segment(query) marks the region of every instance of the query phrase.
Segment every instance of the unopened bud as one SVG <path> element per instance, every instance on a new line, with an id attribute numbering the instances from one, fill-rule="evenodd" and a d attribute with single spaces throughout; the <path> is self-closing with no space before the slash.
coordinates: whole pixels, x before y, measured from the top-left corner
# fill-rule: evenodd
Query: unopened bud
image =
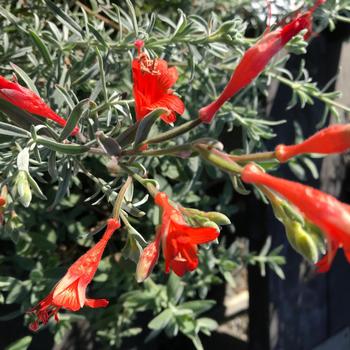
<path id="1" fill-rule="evenodd" d="M 182 208 L 183 213 L 188 217 L 192 218 L 197 221 L 201 221 L 205 222 L 209 220 L 217 224 L 218 225 L 226 225 L 231 224 L 231 222 L 229 218 L 225 215 L 219 212 L 212 211 L 210 212 L 206 212 L 191 208 Z"/>
<path id="2" fill-rule="evenodd" d="M 214 222 L 218 225 L 227 225 L 231 224 L 231 222 L 229 218 L 225 215 L 219 212 L 214 212 L 208 212 L 206 213 L 206 217 L 210 220 Z"/>
<path id="3" fill-rule="evenodd" d="M 316 263 L 319 257 L 318 249 L 314 241 L 308 233 L 307 233 L 299 222 L 293 221 L 286 224 L 286 231 L 287 237 L 290 243 L 294 249 L 306 259 L 312 263 Z"/>
<path id="4" fill-rule="evenodd" d="M 26 171 L 20 170 L 16 178 L 15 185 L 19 198 L 19 200 L 24 207 L 28 207 L 30 204 L 32 197 L 32 195 Z"/>
<path id="5" fill-rule="evenodd" d="M 319 227 L 307 221 L 305 222 L 306 226 L 306 230 L 315 243 L 317 247 L 319 252 L 323 255 L 325 255 L 327 250 L 327 242 L 325 236 L 325 235 Z"/>
<path id="6" fill-rule="evenodd" d="M 220 228 L 219 227 L 215 222 L 209 220 L 207 221 L 200 226 L 205 227 L 210 227 L 214 228 L 219 232 L 220 232 Z"/>
<path id="7" fill-rule="evenodd" d="M 142 251 L 139 261 L 137 265 L 136 274 L 136 279 L 138 283 L 140 283 L 144 281 L 151 273 L 155 265 L 158 260 L 159 254 L 159 244 L 160 244 L 159 240 L 156 240 L 152 242 Z"/>

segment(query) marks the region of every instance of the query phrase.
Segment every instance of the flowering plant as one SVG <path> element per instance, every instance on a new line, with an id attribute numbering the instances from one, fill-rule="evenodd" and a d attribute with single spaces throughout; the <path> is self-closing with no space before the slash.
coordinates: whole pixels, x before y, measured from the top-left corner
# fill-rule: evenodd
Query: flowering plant
<path id="1" fill-rule="evenodd" d="M 283 260 L 278 249 L 256 253 L 237 250 L 235 241 L 230 248 L 222 237 L 228 234 L 235 205 L 232 200 L 234 190 L 242 194 L 247 192 L 244 184 L 253 184 L 270 203 L 278 220 L 285 224 L 287 237 L 294 248 L 321 271 L 327 271 L 337 249 L 341 247 L 349 258 L 349 206 L 315 189 L 267 174 L 272 168 L 297 156 L 310 153 L 327 154 L 343 152 L 350 148 L 348 125 L 336 125 L 325 128 L 303 142 L 293 145 L 278 145 L 274 151 L 263 152 L 263 141 L 272 138 L 274 123 L 257 116 L 257 109 L 262 110 L 263 100 L 270 78 L 290 86 L 303 105 L 317 99 L 325 102 L 325 112 L 337 113 L 337 108 L 350 109 L 336 102 L 337 93 L 324 93 L 310 81 L 303 84 L 286 74 L 283 66 L 289 53 L 305 53 L 308 40 L 317 40 L 317 32 L 329 23 L 346 18 L 337 13 L 350 10 L 345 2 L 333 12 L 332 1 L 320 0 L 303 5 L 293 13 L 275 14 L 276 23 L 251 38 L 245 36 L 246 26 L 254 28 L 254 22 L 264 25 L 261 15 L 249 24 L 236 14 L 226 22 L 214 13 L 221 8 L 213 6 L 211 14 L 197 7 L 189 9 L 197 14 L 187 15 L 182 11 L 157 15 L 127 1 L 119 6 L 102 1 L 92 3 L 91 7 L 79 2 L 71 6 L 44 0 L 34 4 L 26 3 L 1 7 L 2 27 L 0 66 L 0 139 L 2 151 L 0 162 L 0 237 L 7 245 L 1 254 L 0 301 L 18 306 L 16 311 L 0 318 L 7 321 L 20 315 L 32 331 L 50 327 L 58 344 L 78 319 L 87 320 L 100 345 L 121 346 L 123 339 L 143 332 L 135 324 L 139 313 L 150 310 L 155 316 L 148 324 L 150 339 L 164 330 L 170 337 L 181 333 L 190 338 L 197 350 L 202 348 L 199 333 L 209 334 L 218 326 L 214 320 L 200 315 L 213 307 L 213 301 L 206 299 L 211 286 L 224 282 L 233 283 L 233 273 L 243 266 L 259 263 L 264 271 L 266 264 L 281 277 Z M 221 130 L 243 129 L 243 148 L 237 153 L 227 152 L 220 141 Z M 212 195 L 210 186 L 218 180 L 226 190 Z M 223 2 L 232 13 L 239 13 L 242 5 Z M 27 335 L 19 341 L 30 343 L 35 335 Z M 88 286 L 92 295 L 94 299 L 85 297 Z M 98 234 L 106 224 L 105 234 Z"/>

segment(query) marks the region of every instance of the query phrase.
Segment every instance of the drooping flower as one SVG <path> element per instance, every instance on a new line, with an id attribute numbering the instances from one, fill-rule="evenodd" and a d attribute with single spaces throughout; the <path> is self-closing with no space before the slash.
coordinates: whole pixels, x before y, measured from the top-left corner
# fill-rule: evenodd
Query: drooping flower
<path id="1" fill-rule="evenodd" d="M 0 98 L 5 100 L 9 102 L 19 108 L 23 110 L 32 114 L 46 118 L 51 120 L 63 127 L 66 125 L 66 120 L 55 113 L 37 94 L 30 90 L 22 86 L 15 81 L 10 81 L 1 76 L 0 77 Z M 79 132 L 79 128 L 75 127 L 72 133 L 74 135 Z"/>
<path id="2" fill-rule="evenodd" d="M 251 83 L 264 69 L 273 57 L 295 36 L 302 30 L 307 29 L 305 39 L 309 37 L 312 30 L 312 15 L 316 8 L 326 1 L 324 0 L 317 0 L 316 4 L 309 10 L 304 13 L 298 13 L 291 22 L 282 26 L 271 32 L 266 32 L 260 40 L 246 51 L 241 59 L 232 75 L 230 80 L 219 97 L 215 101 L 200 109 L 199 114 L 200 119 L 205 123 L 210 123 L 219 109 L 226 101 L 232 97 L 242 89 Z"/>
<path id="3" fill-rule="evenodd" d="M 281 144 L 276 147 L 275 152 L 276 158 L 281 162 L 285 162 L 295 156 L 306 153 L 328 154 L 344 152 L 350 148 L 350 124 L 335 124 L 321 130 L 316 133 L 299 144 L 291 145 L 285 145 Z"/>
<path id="4" fill-rule="evenodd" d="M 141 120 L 154 109 L 161 108 L 168 110 L 168 113 L 161 115 L 162 120 L 168 124 L 176 121 L 176 113 L 182 115 L 185 109 L 184 104 L 178 96 L 174 95 L 172 90 L 170 90 L 178 79 L 178 73 L 176 67 L 169 67 L 166 61 L 158 58 L 150 59 L 146 53 L 141 53 L 141 49 L 143 45 L 142 40 L 136 40 L 135 45 L 139 53 L 137 58 L 133 59 L 132 63 L 133 85 L 133 92 L 135 103 L 136 119 Z"/>
<path id="5" fill-rule="evenodd" d="M 263 172 L 260 168 L 253 164 L 249 164 L 243 168 L 242 176 L 242 180 L 247 183 L 265 186 L 276 192 L 299 209 L 300 212 L 311 222 L 322 230 L 325 234 L 329 244 L 328 254 L 319 263 L 322 267 L 321 271 L 325 271 L 330 263 L 337 247 L 343 247 L 346 257 L 350 258 L 348 252 L 350 248 L 350 210 L 348 205 L 339 201 L 332 196 L 306 185 L 272 176 Z"/>
<path id="6" fill-rule="evenodd" d="M 114 231 L 120 227 L 120 223 L 115 219 L 108 219 L 107 226 L 104 234 L 98 243 L 97 243 L 76 261 L 73 263 L 64 276 L 55 286 L 50 293 L 33 308 L 27 312 L 35 315 L 36 319 L 28 327 L 35 332 L 41 324 L 45 325 L 52 316 L 58 321 L 58 311 L 62 308 L 72 311 L 77 311 L 85 305 L 92 308 L 106 307 L 109 301 L 105 299 L 90 299 L 86 297 L 86 289 L 93 278 L 95 274 L 105 248 Z"/>
<path id="7" fill-rule="evenodd" d="M 165 259 L 165 270 L 167 274 L 172 270 L 179 276 L 183 276 L 186 272 L 195 270 L 198 265 L 198 245 L 208 243 L 214 240 L 219 236 L 219 232 L 216 228 L 210 227 L 193 227 L 187 224 L 180 210 L 169 203 L 167 195 L 159 191 L 155 197 L 155 203 L 163 209 L 162 221 L 159 233 L 162 245 L 163 254 Z"/>

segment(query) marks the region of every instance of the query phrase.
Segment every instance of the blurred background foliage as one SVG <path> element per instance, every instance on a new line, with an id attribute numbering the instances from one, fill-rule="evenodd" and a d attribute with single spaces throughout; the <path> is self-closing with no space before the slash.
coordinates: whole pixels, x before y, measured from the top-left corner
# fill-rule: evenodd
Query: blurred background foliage
<path id="1" fill-rule="evenodd" d="M 75 1 L 23 0 L 0 2 L 0 73 L 8 78 L 15 74 L 21 84 L 37 90 L 42 98 L 63 117 L 79 113 L 81 128 L 87 139 L 79 144 L 98 145 L 95 135 L 98 130 L 115 139 L 134 122 L 131 69 L 131 59 L 137 55 L 132 45 L 136 38 L 143 39 L 149 56 L 160 56 L 179 68 L 179 80 L 174 88 L 185 102 L 186 111 L 176 124 L 195 118 L 199 108 L 207 103 L 221 91 L 242 54 L 266 29 L 266 1 L 186 1 L 178 0 L 156 1 L 111 1 L 105 0 Z M 0 148 L 0 185 L 9 187 L 9 202 L 3 214 L 5 219 L 0 231 L 0 296 L 1 310 L 0 321 L 5 322 L 16 319 L 27 325 L 29 321 L 26 311 L 47 294 L 69 265 L 100 237 L 103 224 L 109 216 L 122 179 L 119 175 L 115 176 L 115 164 L 105 157 L 85 152 L 74 156 L 53 143 L 48 147 L 40 145 L 40 127 L 30 128 L 16 112 L 0 113 Z M 282 279 L 284 258 L 279 255 L 279 248 L 271 249 L 269 240 L 261 252 L 250 252 L 237 243 L 234 223 L 222 231 L 220 243 L 200 252 L 200 268 L 181 279 L 174 275 L 165 275 L 161 262 L 151 278 L 139 286 L 134 278 L 135 264 L 144 240 L 150 240 L 159 221 L 159 211 L 140 186 L 136 184 L 128 199 L 129 225 L 118 231 L 108 246 L 90 290 L 91 296 L 109 298 L 109 308 L 94 310 L 84 309 L 77 313 L 62 312 L 59 323 L 49 323 L 48 330 L 33 336 L 23 329 L 17 332 L 18 339 L 7 349 L 43 348 L 64 342 L 77 323 L 87 326 L 97 348 L 122 347 L 126 339 L 140 348 L 142 344 L 162 334 L 173 337 L 181 333 L 189 338 L 197 349 L 201 349 L 200 332 L 209 335 L 217 326 L 217 322 L 204 314 L 218 302 L 209 298 L 213 286 L 234 285 L 236 276 L 249 264 L 259 264 L 263 273 L 267 263 Z M 266 98 L 271 80 L 290 85 L 295 95 L 291 103 L 312 104 L 316 97 L 325 103 L 325 111 L 337 114 L 336 93 L 326 94 L 312 82 L 303 67 L 295 78 L 283 68 L 288 56 L 287 52 L 273 61 L 257 81 L 224 106 L 218 118 L 209 126 L 204 126 L 161 145 L 166 147 L 203 137 L 218 139 L 237 153 L 264 150 L 264 140 L 274 137 L 273 126 L 277 123 L 266 120 Z M 215 168 L 201 163 L 198 158 L 136 157 L 134 169 L 145 169 L 149 177 L 157 181 L 161 189 L 183 205 L 200 209 L 221 211 L 232 219 L 241 208 L 234 189 L 241 193 L 246 190 L 235 180 L 234 184 Z M 30 184 L 33 197 L 29 206 L 25 208 L 13 193 L 18 172 L 17 156 L 27 146 L 30 150 L 28 170 L 32 178 Z M 317 29 L 322 29 L 348 15 L 350 9 L 346 1 L 332 0 L 316 14 Z M 278 22 L 294 8 L 290 2 L 275 3 L 272 22 Z M 300 54 L 305 52 L 307 45 L 299 35 L 287 47 L 289 53 Z M 170 128 L 159 121 L 152 129 L 152 136 Z M 297 174 L 300 167 L 314 168 L 311 160 L 293 164 Z M 46 129 L 58 134 L 62 131 L 48 121 Z M 40 339 L 46 339 L 45 347 L 40 347 Z M 14 123 L 19 127 L 13 130 L 8 125 Z M 130 149 L 129 143 L 123 149 Z"/>

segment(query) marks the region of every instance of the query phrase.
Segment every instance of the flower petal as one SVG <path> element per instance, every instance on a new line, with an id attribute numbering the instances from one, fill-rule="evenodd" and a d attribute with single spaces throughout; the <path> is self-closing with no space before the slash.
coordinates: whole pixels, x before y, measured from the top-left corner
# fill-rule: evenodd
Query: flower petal
<path id="1" fill-rule="evenodd" d="M 63 292 L 67 288 L 74 282 L 79 278 L 79 275 L 74 275 L 69 272 L 67 272 L 64 276 L 56 285 L 53 290 L 53 298 L 54 298 L 59 294 Z"/>
<path id="2" fill-rule="evenodd" d="M 97 308 L 104 307 L 108 306 L 109 302 L 107 299 L 90 299 L 86 298 L 85 301 L 85 306 L 87 306 L 93 308 Z"/>
<path id="3" fill-rule="evenodd" d="M 72 311 L 76 311 L 80 309 L 81 307 L 79 302 L 79 298 L 78 287 L 79 280 L 75 280 L 70 286 L 66 288 L 60 293 L 53 297 L 53 302 L 56 306 L 63 307 L 67 309 Z"/>
<path id="4" fill-rule="evenodd" d="M 176 230 L 178 234 L 183 235 L 187 235 L 191 244 L 201 244 L 208 243 L 214 240 L 219 236 L 219 232 L 214 228 L 210 227 L 193 227 L 186 225 L 180 225 L 176 223 L 173 223 L 174 230 Z"/>
<path id="5" fill-rule="evenodd" d="M 186 272 L 190 271 L 188 269 L 187 262 L 184 260 L 179 260 L 175 259 L 170 262 L 170 269 L 175 272 L 174 273 L 180 277 L 184 276 Z M 169 272 L 168 270 L 167 272 Z"/>

